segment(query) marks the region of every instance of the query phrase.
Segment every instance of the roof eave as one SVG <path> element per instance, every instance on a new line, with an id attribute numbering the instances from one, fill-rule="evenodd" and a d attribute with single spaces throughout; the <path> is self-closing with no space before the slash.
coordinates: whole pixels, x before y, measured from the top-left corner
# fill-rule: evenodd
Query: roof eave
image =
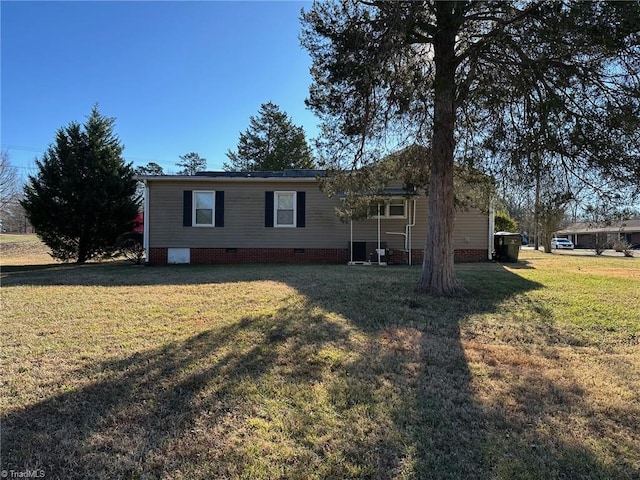
<path id="1" fill-rule="evenodd" d="M 317 182 L 320 180 L 316 177 L 222 177 L 198 176 L 162 175 L 155 176 L 151 175 L 149 176 L 135 176 L 134 178 L 139 181 L 180 182 L 248 182 L 306 182 Z"/>

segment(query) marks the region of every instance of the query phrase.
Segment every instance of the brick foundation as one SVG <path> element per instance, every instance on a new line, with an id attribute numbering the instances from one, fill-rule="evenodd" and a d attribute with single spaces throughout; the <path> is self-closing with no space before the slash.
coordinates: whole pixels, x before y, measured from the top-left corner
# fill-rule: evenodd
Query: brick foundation
<path id="1" fill-rule="evenodd" d="M 454 253 L 454 262 L 477 262 L 488 261 L 488 253 L 486 249 L 457 249 Z"/>
<path id="2" fill-rule="evenodd" d="M 150 248 L 147 257 L 147 262 L 151 265 L 166 265 L 168 262 L 168 248 Z"/>
<path id="3" fill-rule="evenodd" d="M 294 264 L 298 263 L 317 264 L 346 264 L 349 260 L 349 249 L 270 248 L 261 249 L 245 248 L 191 248 L 190 253 L 190 264 L 248 264 L 271 263 L 285 263 Z M 454 262 L 477 262 L 487 260 L 487 251 L 480 249 L 455 250 Z M 168 248 L 150 248 L 148 264 L 153 265 L 166 265 L 168 261 Z M 390 264 L 407 264 L 407 252 L 400 250 L 393 250 L 388 259 Z M 424 253 L 423 249 L 413 249 L 412 254 L 412 265 L 422 264 Z"/>
<path id="4" fill-rule="evenodd" d="M 313 263 L 317 264 L 324 263 L 329 264 L 346 263 L 348 259 L 348 249 L 307 249 L 301 248 L 297 249 L 287 248 L 254 249 L 246 248 L 230 249 L 224 248 L 191 248 L 191 264 L 240 264 L 263 263 Z"/>
<path id="5" fill-rule="evenodd" d="M 241 248 L 190 248 L 190 264 L 242 264 L 281 263 L 339 264 L 348 262 L 348 249 L 271 248 L 263 249 Z M 149 265 L 164 265 L 168 263 L 168 248 L 150 248 Z"/>

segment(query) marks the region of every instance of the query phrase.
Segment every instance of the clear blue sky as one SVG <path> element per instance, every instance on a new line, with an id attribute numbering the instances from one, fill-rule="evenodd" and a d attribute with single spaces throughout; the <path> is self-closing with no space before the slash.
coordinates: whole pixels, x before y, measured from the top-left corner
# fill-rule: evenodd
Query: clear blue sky
<path id="1" fill-rule="evenodd" d="M 290 116 L 295 124 L 303 126 L 309 139 L 317 134 L 317 120 L 304 104 L 310 82 L 310 58 L 299 42 L 301 8 L 310 8 L 310 2 L 281 1 L 277 2 L 13 2 L 1 1 L 1 141 L 3 150 L 8 151 L 12 164 L 21 168 L 21 173 L 33 172 L 34 162 L 54 140 L 56 130 L 74 121 L 83 122 L 96 102 L 103 115 L 116 118 L 115 130 L 125 147 L 124 158 L 138 166 L 153 161 L 175 173 L 179 155 L 194 151 L 207 159 L 209 170 L 221 170 L 227 150 L 236 148 L 240 132 L 248 128 L 250 115 L 256 115 L 261 104 L 272 101 Z"/>

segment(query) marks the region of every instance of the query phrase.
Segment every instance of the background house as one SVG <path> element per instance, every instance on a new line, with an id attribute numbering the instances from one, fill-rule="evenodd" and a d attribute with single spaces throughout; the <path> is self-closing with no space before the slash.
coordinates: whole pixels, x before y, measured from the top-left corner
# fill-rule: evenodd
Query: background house
<path id="1" fill-rule="evenodd" d="M 617 222 L 613 222 L 609 225 L 604 226 L 600 225 L 594 225 L 588 222 L 580 222 L 574 223 L 563 229 L 556 232 L 554 236 L 569 238 L 577 248 L 594 248 L 596 241 L 596 235 L 606 235 L 606 240 L 603 242 L 611 249 L 617 241 L 622 241 L 635 247 L 640 246 L 640 219 L 632 219 Z"/>

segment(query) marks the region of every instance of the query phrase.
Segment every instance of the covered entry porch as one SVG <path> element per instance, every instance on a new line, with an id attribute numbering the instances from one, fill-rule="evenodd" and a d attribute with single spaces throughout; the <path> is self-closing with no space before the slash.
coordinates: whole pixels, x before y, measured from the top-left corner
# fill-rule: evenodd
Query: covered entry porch
<path id="1" fill-rule="evenodd" d="M 386 265 L 390 263 L 412 264 L 412 229 L 415 225 L 417 200 L 417 194 L 401 189 L 388 189 L 371 201 L 365 218 L 356 219 L 352 217 L 348 220 L 350 224 L 349 253 L 349 265 Z"/>

